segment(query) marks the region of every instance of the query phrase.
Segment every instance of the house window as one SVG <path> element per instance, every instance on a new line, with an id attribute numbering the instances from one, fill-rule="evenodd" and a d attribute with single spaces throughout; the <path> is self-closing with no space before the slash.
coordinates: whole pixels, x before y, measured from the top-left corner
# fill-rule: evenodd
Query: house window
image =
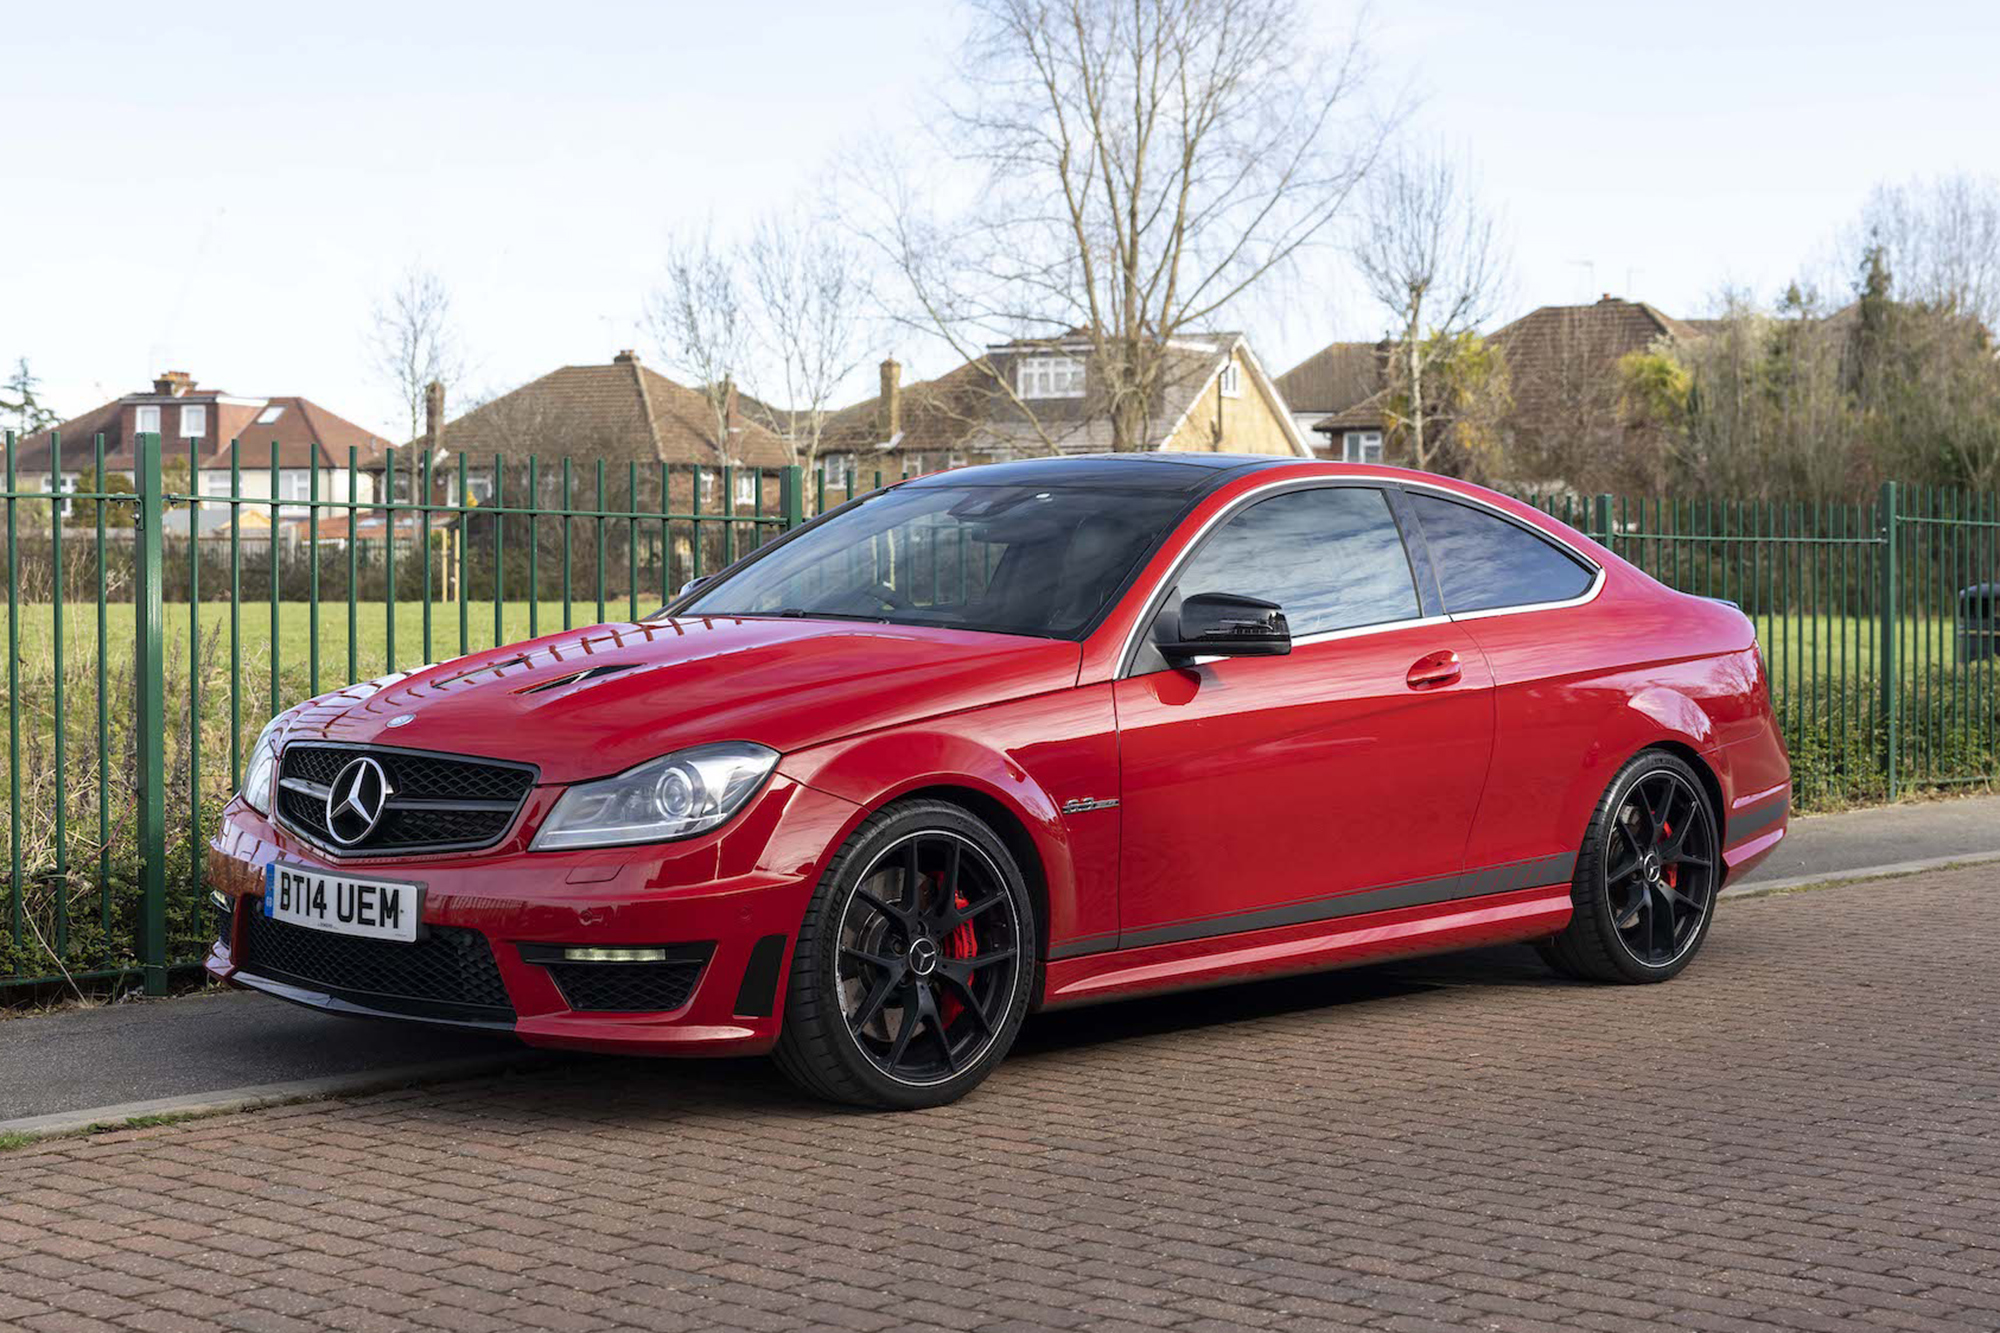
<path id="1" fill-rule="evenodd" d="M 205 496 L 226 497 L 230 496 L 230 474 L 226 471 L 215 469 L 203 469 L 199 475 L 199 493 Z"/>
<path id="2" fill-rule="evenodd" d="M 734 503 L 738 509 L 754 508 L 758 501 L 759 489 L 759 473 L 754 469 L 738 471 L 733 477 Z"/>
<path id="3" fill-rule="evenodd" d="M 1016 391 L 1022 399 L 1081 398 L 1085 392 L 1085 363 L 1079 358 L 1063 356 L 1028 356 L 1017 362 Z"/>
<path id="4" fill-rule="evenodd" d="M 1380 430 L 1352 430 L 1344 432 L 1341 462 L 1380 464 L 1383 460 L 1383 436 Z"/>
<path id="5" fill-rule="evenodd" d="M 53 487 L 45 483 L 44 491 L 61 494 L 65 497 L 60 506 L 60 513 L 64 520 L 72 516 L 75 501 L 69 498 L 78 490 L 79 474 L 64 473 L 55 478 Z"/>
<path id="6" fill-rule="evenodd" d="M 1232 360 L 1222 367 L 1219 378 L 1220 393 L 1225 397 L 1241 397 L 1241 369 L 1239 363 Z"/>
<path id="7" fill-rule="evenodd" d="M 825 487 L 838 489 L 846 487 L 849 475 L 853 466 L 852 456 L 844 454 L 829 454 L 822 456 L 819 462 L 820 475 L 822 483 Z"/>
<path id="8" fill-rule="evenodd" d="M 266 425 L 274 423 L 281 417 L 285 409 L 282 405 L 270 405 L 265 408 L 256 419 L 256 424 L 262 424 Z"/>
<path id="9" fill-rule="evenodd" d="M 206 405 L 183 405 L 180 410 L 180 438 L 185 439 L 206 438 Z"/>
<path id="10" fill-rule="evenodd" d="M 311 483 L 310 471 L 306 469 L 289 469 L 282 472 L 280 478 L 281 499 L 289 501 L 304 501 L 309 499 Z"/>
<path id="11" fill-rule="evenodd" d="M 155 404 L 136 408 L 136 431 L 141 434 L 158 433 L 161 428 L 161 408 Z"/>

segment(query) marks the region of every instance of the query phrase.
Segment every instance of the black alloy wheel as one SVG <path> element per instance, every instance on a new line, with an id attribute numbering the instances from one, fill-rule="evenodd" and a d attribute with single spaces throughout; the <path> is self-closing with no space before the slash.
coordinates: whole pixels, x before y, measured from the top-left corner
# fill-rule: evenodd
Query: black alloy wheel
<path id="1" fill-rule="evenodd" d="M 1699 777 L 1682 758 L 1662 751 L 1645 751 L 1630 761 L 1613 781 L 1587 830 L 1572 888 L 1574 911 L 1568 927 L 1540 946 L 1544 959 L 1568 975 L 1602 981 L 1655 982 L 1671 978 L 1691 962 L 1709 931 L 1721 882 L 1720 844 L 1714 807 Z"/>
<path id="2" fill-rule="evenodd" d="M 795 954 L 777 1060 L 807 1090 L 835 1100 L 895 1108 L 934 1105 L 953 1100 L 981 1081 L 1011 1045 L 1026 1008 L 1036 939 L 1022 875 L 1004 843 L 966 810 L 942 802 L 912 801 L 889 807 L 864 824 L 830 866 L 809 909 Z"/>
<path id="3" fill-rule="evenodd" d="M 1605 860 L 1604 875 L 1620 940 L 1635 960 L 1650 967 L 1668 967 L 1696 941 L 1711 905 L 1716 854 L 1712 819 L 1708 815 L 1705 799 L 1683 777 L 1667 768 L 1648 772 L 1633 788 L 1611 824 L 1614 844 Z"/>
<path id="4" fill-rule="evenodd" d="M 998 1033 L 1019 956 L 1020 923 L 999 871 L 976 845 L 955 831 L 930 829 L 910 834 L 879 854 L 850 893 L 840 929 L 840 984 L 843 1012 L 851 1037 L 881 1072 L 903 1084 L 920 1085 L 944 1081 L 972 1066 Z"/>

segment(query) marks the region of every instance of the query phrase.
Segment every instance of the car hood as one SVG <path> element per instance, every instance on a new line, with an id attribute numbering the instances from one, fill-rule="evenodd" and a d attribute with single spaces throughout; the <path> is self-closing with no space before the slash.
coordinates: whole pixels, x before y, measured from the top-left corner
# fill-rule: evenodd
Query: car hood
<path id="1" fill-rule="evenodd" d="M 1070 686 L 1077 678 L 1081 647 L 1073 642 L 926 627 L 805 619 L 675 618 L 648 622 L 611 623 L 557 634 L 348 687 L 307 702 L 287 720 L 286 739 L 368 743 L 524 761 L 538 765 L 544 782 L 568 782 L 612 774 L 682 746 L 747 739 L 785 753 L 870 730 Z"/>

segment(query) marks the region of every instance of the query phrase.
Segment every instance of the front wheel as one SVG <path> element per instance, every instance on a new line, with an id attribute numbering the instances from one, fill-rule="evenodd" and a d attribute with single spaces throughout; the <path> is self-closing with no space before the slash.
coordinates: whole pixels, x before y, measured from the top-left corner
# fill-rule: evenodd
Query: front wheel
<path id="1" fill-rule="evenodd" d="M 1715 813 L 1698 775 L 1679 757 L 1660 751 L 1646 751 L 1629 761 L 1610 785 L 1591 822 L 1579 856 L 1573 886 L 1574 913 L 1566 929 L 1540 946 L 1543 957 L 1560 972 L 1587 979 L 1612 982 L 1647 983 L 1667 980 L 1687 967 L 1702 945 L 1712 921 L 1720 879 L 1720 850 Z"/>
<path id="2" fill-rule="evenodd" d="M 794 953 L 782 1030 L 774 1056 L 781 1069 L 806 1091 L 833 1101 L 904 1110 L 949 1103 L 981 1083 L 1012 1045 L 1027 1009 L 1036 935 L 1023 876 L 1006 846 L 985 824 L 957 805 L 921 798 L 893 804 L 868 819 L 835 856 L 809 904 Z"/>

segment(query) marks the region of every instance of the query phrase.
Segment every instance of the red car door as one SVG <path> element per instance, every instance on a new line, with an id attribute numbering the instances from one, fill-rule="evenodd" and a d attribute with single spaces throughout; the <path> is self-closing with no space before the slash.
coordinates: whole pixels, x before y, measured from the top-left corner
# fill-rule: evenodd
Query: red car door
<path id="1" fill-rule="evenodd" d="M 1253 500 L 1223 519 L 1183 564 L 1138 657 L 1115 687 L 1121 766 L 1120 947 L 1140 947 L 1441 901 L 1458 895 L 1465 843 L 1484 783 L 1493 742 L 1493 702 L 1485 660 L 1467 633 L 1433 613 L 1435 592 L 1420 589 L 1386 495 L 1375 487 L 1320 483 Z M 1238 593 L 1276 602 L 1284 609 L 1295 641 L 1289 656 L 1220 659 L 1182 668 L 1169 667 L 1150 642 L 1172 637 L 1180 597 L 1204 592 Z"/>

